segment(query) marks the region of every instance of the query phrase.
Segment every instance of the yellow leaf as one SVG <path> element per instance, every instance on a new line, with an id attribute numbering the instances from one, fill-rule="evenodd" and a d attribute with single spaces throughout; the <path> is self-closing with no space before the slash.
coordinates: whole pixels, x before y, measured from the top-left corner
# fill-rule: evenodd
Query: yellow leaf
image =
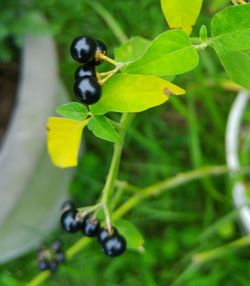
<path id="1" fill-rule="evenodd" d="M 47 135 L 48 151 L 53 162 L 57 166 L 62 168 L 73 167 L 77 165 L 77 159 L 81 141 L 81 137 L 83 128 L 87 125 L 89 120 L 77 121 L 71 119 L 63 118 L 50 117 L 48 120 L 47 129 Z"/>
<path id="2" fill-rule="evenodd" d="M 186 91 L 176 85 L 161 78 L 150 75 L 128 74 L 122 73 L 113 76 L 112 78 L 107 81 L 103 87 L 103 94 L 100 100 L 95 104 L 90 107 L 92 114 L 97 115 L 101 115 L 111 111 L 116 112 L 140 112 L 159 105 L 162 104 L 168 100 L 170 95 L 180 95 L 185 94 Z"/>
<path id="3" fill-rule="evenodd" d="M 199 15 L 202 3 L 202 0 L 189 0 L 191 1 L 183 0 L 161 0 L 161 6 L 165 17 L 170 27 L 170 28 L 177 29 L 183 29 L 187 34 L 191 34 L 193 25 L 194 25 L 198 16 Z"/>

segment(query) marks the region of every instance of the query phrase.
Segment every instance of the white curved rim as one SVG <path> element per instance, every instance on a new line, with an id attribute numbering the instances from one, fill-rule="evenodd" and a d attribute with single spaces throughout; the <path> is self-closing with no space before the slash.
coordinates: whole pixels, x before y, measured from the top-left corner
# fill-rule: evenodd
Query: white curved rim
<path id="1" fill-rule="evenodd" d="M 226 155 L 227 165 L 231 171 L 236 171 L 240 169 L 240 164 L 238 152 L 239 140 L 239 133 L 243 115 L 245 109 L 247 105 L 247 102 L 250 96 L 248 91 L 242 90 L 238 94 L 234 102 L 230 111 L 227 123 L 226 134 Z M 246 188 L 244 184 L 240 181 L 236 181 L 233 185 L 232 190 L 233 199 L 235 207 L 239 210 L 241 223 L 245 232 L 250 235 L 250 207 L 246 206 L 249 201 L 246 195 Z"/>

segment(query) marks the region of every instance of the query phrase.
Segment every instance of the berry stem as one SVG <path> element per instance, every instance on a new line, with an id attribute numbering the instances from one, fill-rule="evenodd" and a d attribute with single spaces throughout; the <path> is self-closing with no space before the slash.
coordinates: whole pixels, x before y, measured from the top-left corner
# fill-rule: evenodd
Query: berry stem
<path id="1" fill-rule="evenodd" d="M 102 206 L 99 202 L 98 204 L 91 206 L 80 208 L 78 208 L 79 213 L 78 211 L 77 215 L 79 218 L 83 218 L 90 213 L 95 211 L 101 208 Z"/>
<path id="2" fill-rule="evenodd" d="M 110 78 L 116 73 L 119 71 L 122 66 L 121 62 L 120 64 L 119 62 L 116 67 L 116 68 L 109 72 L 105 78 L 99 80 L 100 85 L 102 85 Z"/>
<path id="3" fill-rule="evenodd" d="M 107 56 L 102 53 L 98 53 L 97 56 L 98 59 L 101 60 L 108 62 L 113 65 L 116 66 L 120 65 L 119 64 L 119 63 Z"/>
<path id="4" fill-rule="evenodd" d="M 117 64 L 115 68 L 115 69 L 112 70 L 107 72 L 96 74 L 100 77 L 105 76 L 107 76 L 103 78 L 98 80 L 99 84 L 102 85 L 117 72 L 120 70 L 123 65 L 122 63 L 117 63 Z"/>
<path id="5" fill-rule="evenodd" d="M 99 84 L 102 85 L 110 78 L 113 76 L 116 71 L 113 72 L 108 75 L 103 79 L 99 80 Z"/>
<path id="6" fill-rule="evenodd" d="M 104 77 L 112 73 L 114 71 L 112 70 L 105 72 L 100 72 L 102 73 L 97 72 L 97 77 L 99 78 L 100 77 Z"/>

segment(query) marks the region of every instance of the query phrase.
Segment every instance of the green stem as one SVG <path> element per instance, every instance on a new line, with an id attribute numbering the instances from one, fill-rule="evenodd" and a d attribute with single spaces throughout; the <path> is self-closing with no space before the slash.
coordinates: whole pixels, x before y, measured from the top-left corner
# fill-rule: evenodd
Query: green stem
<path id="1" fill-rule="evenodd" d="M 245 247 L 250 245 L 250 235 L 243 237 L 227 244 L 210 250 L 198 253 L 194 255 L 193 256 L 193 260 L 183 272 L 169 285 L 172 286 L 182 285 L 186 284 L 184 282 L 187 276 L 197 271 L 201 265 L 211 260 L 219 257 L 228 252 L 235 251 L 240 248 Z"/>
<path id="2" fill-rule="evenodd" d="M 209 176 L 213 175 L 215 176 L 227 173 L 230 171 L 225 165 L 219 166 L 205 167 L 190 171 L 185 173 L 181 173 L 174 177 L 163 181 L 148 187 L 142 190 L 131 197 L 119 208 L 115 211 L 115 218 L 122 216 L 126 213 L 137 204 L 141 200 L 152 196 L 156 196 L 162 193 L 162 192 L 187 183 L 196 179 L 200 179 Z"/>
<path id="3" fill-rule="evenodd" d="M 101 202 L 103 205 L 104 210 L 108 229 L 111 231 L 111 223 L 110 208 L 111 210 L 110 204 L 110 200 L 114 187 L 117 177 L 120 163 L 121 155 L 123 147 L 125 135 L 129 126 L 133 119 L 135 115 L 136 114 L 128 113 L 124 113 L 121 118 L 119 134 L 121 139 L 120 142 L 115 144 L 111 164 L 109 171 L 104 188 L 102 193 L 102 197 Z"/>
<path id="4" fill-rule="evenodd" d="M 157 184 L 148 187 L 144 189 L 141 189 L 140 193 L 135 194 L 119 208 L 114 212 L 113 217 L 114 220 L 119 218 L 128 212 L 143 199 L 156 196 L 160 194 L 164 191 L 183 185 L 189 182 L 197 179 L 201 179 L 207 176 L 216 176 L 230 173 L 231 171 L 226 166 L 223 165 L 219 166 L 214 166 L 204 167 L 184 173 L 178 175 L 172 178 L 163 181 Z M 78 241 L 66 251 L 67 260 L 71 259 L 92 241 L 91 239 L 84 237 Z M 39 274 L 32 280 L 26 286 L 37 286 L 42 284 L 51 274 L 48 270 L 44 272 Z M 245 167 L 236 172 L 243 173 L 249 173 L 250 171 L 249 167 Z"/>
<path id="5" fill-rule="evenodd" d="M 86 2 L 88 3 L 87 4 L 91 6 L 104 20 L 117 38 L 120 42 L 121 43 L 125 43 L 128 39 L 126 35 L 121 27 L 114 17 L 110 14 L 110 12 L 99 3 L 97 1 L 91 0 Z"/>
<path id="6" fill-rule="evenodd" d="M 80 219 L 84 219 L 82 218 L 86 217 L 86 215 L 95 211 L 101 208 L 102 207 L 100 203 L 97 204 L 92 206 L 91 206 L 80 208 L 78 208 L 78 210 L 77 217 Z"/>
<path id="7" fill-rule="evenodd" d="M 31 281 L 26 285 L 28 286 L 36 286 L 40 285 L 49 278 L 49 276 L 52 274 L 48 271 L 44 271 L 46 272 L 43 272 L 39 274 Z"/>
<path id="8" fill-rule="evenodd" d="M 193 262 L 196 264 L 200 265 L 205 263 L 211 260 L 221 256 L 226 253 L 229 252 L 234 251 L 240 248 L 250 245 L 250 235 L 249 235 L 238 239 L 225 245 L 215 248 L 214 249 L 198 253 L 193 256 Z"/>
<path id="9" fill-rule="evenodd" d="M 211 38 L 207 38 L 207 40 L 206 41 L 202 41 L 200 37 L 194 37 L 190 38 L 190 39 L 192 43 L 194 48 L 198 50 L 202 50 L 206 48 L 207 47 L 212 45 L 212 40 Z"/>

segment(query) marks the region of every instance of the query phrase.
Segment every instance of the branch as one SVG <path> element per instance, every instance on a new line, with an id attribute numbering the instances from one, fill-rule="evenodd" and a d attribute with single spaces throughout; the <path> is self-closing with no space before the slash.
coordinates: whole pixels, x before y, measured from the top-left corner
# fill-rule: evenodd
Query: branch
<path id="1" fill-rule="evenodd" d="M 184 173 L 179 174 L 172 178 L 163 181 L 157 184 L 148 187 L 136 193 L 120 207 L 115 211 L 112 217 L 114 221 L 115 220 L 126 214 L 128 212 L 141 201 L 146 198 L 153 197 L 159 195 L 164 192 L 174 188 L 185 184 L 194 180 L 201 179 L 207 176 L 216 176 L 230 173 L 231 172 L 226 166 L 222 165 L 220 166 L 212 166 L 204 167 Z M 71 260 L 75 255 L 88 245 L 92 240 L 86 237 L 83 237 L 66 251 L 66 256 L 67 260 Z M 36 286 L 40 285 L 49 278 L 51 274 L 48 270 L 39 274 L 31 281 L 26 286 Z M 240 173 L 250 173 L 250 167 L 239 170 Z"/>

